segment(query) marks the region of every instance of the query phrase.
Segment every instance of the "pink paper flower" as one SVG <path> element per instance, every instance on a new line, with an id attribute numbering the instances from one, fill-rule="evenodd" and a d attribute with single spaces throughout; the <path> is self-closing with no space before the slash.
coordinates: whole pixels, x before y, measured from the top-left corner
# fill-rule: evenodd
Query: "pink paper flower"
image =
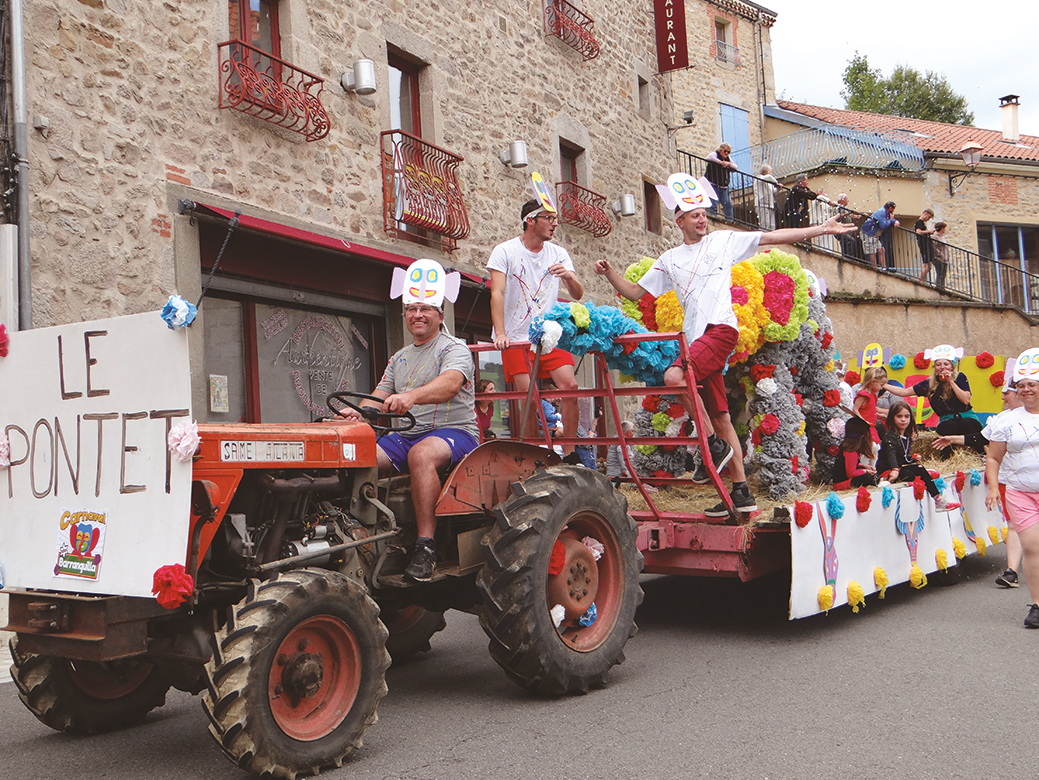
<path id="1" fill-rule="evenodd" d="M 0 357 L 6 357 L 8 354 L 8 349 L 9 337 L 7 333 L 5 325 L 0 324 Z"/>
<path id="2" fill-rule="evenodd" d="M 172 428 L 168 436 L 168 446 L 174 459 L 180 462 L 190 462 L 199 446 L 200 441 L 197 424 L 193 422 L 182 422 Z"/>
<path id="3" fill-rule="evenodd" d="M 163 566 L 156 570 L 153 576 L 153 586 L 152 591 L 160 605 L 166 609 L 176 609 L 193 594 L 194 584 L 193 578 L 186 571 L 182 564 L 177 563 L 170 565 Z"/>
<path id="4" fill-rule="evenodd" d="M 596 539 L 587 535 L 580 541 L 592 552 L 594 559 L 598 561 L 601 558 L 605 551 L 604 545 Z"/>
<path id="5" fill-rule="evenodd" d="M 0 469 L 7 469 L 10 465 L 10 446 L 8 437 L 5 435 L 0 435 Z"/>

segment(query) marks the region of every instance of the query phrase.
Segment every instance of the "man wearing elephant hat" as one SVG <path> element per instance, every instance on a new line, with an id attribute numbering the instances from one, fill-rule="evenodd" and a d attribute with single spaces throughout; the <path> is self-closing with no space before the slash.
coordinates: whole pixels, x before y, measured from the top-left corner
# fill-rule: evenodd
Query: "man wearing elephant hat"
<path id="1" fill-rule="evenodd" d="M 460 282 L 458 273 L 446 274 L 440 264 L 432 260 L 420 259 L 411 264 L 407 270 L 395 269 L 391 287 L 391 298 L 403 296 L 406 326 L 414 341 L 392 356 L 381 379 L 372 394 L 382 400 L 382 404 L 367 399 L 361 404 L 397 414 L 413 413 L 416 426 L 406 433 L 392 432 L 381 437 L 376 445 L 379 474 L 410 473 L 412 498 L 417 522 L 418 537 L 413 558 L 404 573 L 408 578 L 419 581 L 431 580 L 436 558 L 434 536 L 436 521 L 434 510 L 441 486 L 438 470 L 458 462 L 480 443 L 474 400 L 474 368 L 472 356 L 464 342 L 451 336 L 444 330 L 442 305 L 445 297 L 453 302 L 457 296 Z M 350 419 L 361 419 L 357 412 L 343 412 Z"/>
<path id="2" fill-rule="evenodd" d="M 670 386 L 684 385 L 687 358 L 701 390 L 679 398 L 692 418 L 694 402 L 700 407 L 705 430 L 697 434 L 706 443 L 715 467 L 720 472 L 728 463 L 732 478 L 731 498 L 737 511 L 750 512 L 757 507 L 745 479 L 739 441 L 729 415 L 722 373 L 740 335 L 731 297 L 731 267 L 755 254 L 762 247 L 778 244 L 791 244 L 822 235 L 838 235 L 855 231 L 855 226 L 840 224 L 835 216 L 818 225 L 781 229 L 765 233 L 722 230 L 708 234 L 707 209 L 715 195 L 707 180 L 696 180 L 683 172 L 671 175 L 666 185 L 656 185 L 664 203 L 675 210 L 676 222 L 683 235 L 683 244 L 662 254 L 637 284 L 622 277 L 605 259 L 595 262 L 595 272 L 605 276 L 618 292 L 635 302 L 648 292 L 656 297 L 674 289 L 684 312 L 683 330 L 688 341 L 688 350 L 665 372 L 664 383 Z M 726 517 L 729 511 L 723 501 L 705 512 L 710 517 Z M 694 474 L 693 481 L 706 483 L 709 479 L 706 472 Z"/>

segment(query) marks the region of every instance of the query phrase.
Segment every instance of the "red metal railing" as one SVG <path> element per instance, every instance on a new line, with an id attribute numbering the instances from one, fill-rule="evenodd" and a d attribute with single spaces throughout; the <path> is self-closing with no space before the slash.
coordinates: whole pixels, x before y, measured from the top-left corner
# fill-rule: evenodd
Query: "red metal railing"
<path id="1" fill-rule="evenodd" d="M 556 37 L 582 54 L 584 60 L 592 60 L 600 54 L 600 46 L 595 37 L 594 22 L 591 18 L 565 0 L 545 0 L 545 33 Z"/>
<path id="2" fill-rule="evenodd" d="M 427 230 L 440 236 L 445 249 L 455 249 L 457 241 L 469 235 L 470 227 L 461 191 L 456 175 L 457 167 L 463 158 L 399 129 L 381 132 L 382 165 L 385 229 L 393 236 L 405 231 L 408 225 Z"/>
<path id="3" fill-rule="evenodd" d="M 218 44 L 220 68 L 220 85 L 219 106 L 236 110 L 303 135 L 310 142 L 326 137 L 330 129 L 329 117 L 319 98 L 324 80 L 237 39 Z"/>
<path id="4" fill-rule="evenodd" d="M 604 237 L 612 231 L 612 223 L 605 211 L 606 198 L 571 181 L 565 181 L 556 183 L 559 222 L 573 225 L 598 237 Z"/>

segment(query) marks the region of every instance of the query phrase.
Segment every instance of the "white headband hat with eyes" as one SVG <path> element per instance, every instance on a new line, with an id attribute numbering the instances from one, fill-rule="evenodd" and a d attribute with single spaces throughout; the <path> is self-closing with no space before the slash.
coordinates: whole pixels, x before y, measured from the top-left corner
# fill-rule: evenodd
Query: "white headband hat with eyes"
<path id="1" fill-rule="evenodd" d="M 1039 381 L 1039 348 L 1032 348 L 1024 352 L 1018 357 L 1014 366 L 1012 378 L 1014 382 L 1024 380 Z"/>
<path id="2" fill-rule="evenodd" d="M 669 177 L 666 185 L 657 184 L 655 186 L 664 204 L 671 210 L 678 208 L 683 212 L 687 212 L 700 208 L 710 208 L 712 200 L 719 200 L 718 196 L 713 187 L 707 179 L 702 177 L 698 180 L 686 173 L 675 173 Z"/>
<path id="3" fill-rule="evenodd" d="M 965 354 L 963 348 L 955 348 L 950 345 L 939 345 L 932 349 L 924 350 L 924 358 L 932 361 L 943 360 L 947 360 L 954 363 Z"/>
<path id="4" fill-rule="evenodd" d="M 439 263 L 430 259 L 420 259 L 415 261 L 405 270 L 398 267 L 393 270 L 390 292 L 391 299 L 403 296 L 403 304 L 424 304 L 441 309 L 445 296 L 451 303 L 457 299 L 460 287 L 460 276 L 459 272 L 446 273 Z"/>

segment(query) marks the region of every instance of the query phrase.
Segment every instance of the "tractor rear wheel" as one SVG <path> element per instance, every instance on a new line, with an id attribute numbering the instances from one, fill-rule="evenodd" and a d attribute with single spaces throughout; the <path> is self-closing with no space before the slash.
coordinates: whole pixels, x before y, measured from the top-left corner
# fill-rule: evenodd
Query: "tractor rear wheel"
<path id="1" fill-rule="evenodd" d="M 378 607 L 360 585 L 335 572 L 305 569 L 280 573 L 268 581 L 251 581 L 245 600 L 231 608 L 227 624 L 216 634 L 214 656 L 207 665 L 207 688 L 203 693 L 203 706 L 211 721 L 210 731 L 227 756 L 241 768 L 263 777 L 286 778 L 315 774 L 325 768 L 341 766 L 343 759 L 362 743 L 362 735 L 377 719 L 377 705 L 386 693 L 385 674 L 390 660 L 385 648 L 387 632 L 378 617 Z"/>
<path id="2" fill-rule="evenodd" d="M 380 616 L 389 633 L 386 646 L 394 664 L 399 664 L 419 653 L 431 650 L 430 640 L 433 635 L 446 627 L 444 612 L 431 611 L 415 605 L 388 606 L 383 604 Z"/>
<path id="3" fill-rule="evenodd" d="M 644 558 L 636 546 L 637 526 L 627 514 L 626 500 L 603 475 L 582 467 L 559 466 L 540 471 L 522 483 L 513 484 L 513 495 L 495 510 L 496 523 L 483 539 L 486 560 L 477 582 L 485 603 L 480 623 L 490 638 L 490 653 L 511 679 L 526 689 L 553 695 L 586 692 L 590 687 L 602 685 L 609 669 L 624 660 L 623 647 L 637 631 L 633 616 L 643 597 L 639 580 Z"/>
<path id="4" fill-rule="evenodd" d="M 13 637 L 9 643 L 12 659 L 11 674 L 17 686 L 21 701 L 41 722 L 55 730 L 86 734 L 95 734 L 140 724 L 147 712 L 163 705 L 170 684 L 153 664 L 139 657 L 102 663 L 81 661 L 19 652 L 18 637 Z"/>

